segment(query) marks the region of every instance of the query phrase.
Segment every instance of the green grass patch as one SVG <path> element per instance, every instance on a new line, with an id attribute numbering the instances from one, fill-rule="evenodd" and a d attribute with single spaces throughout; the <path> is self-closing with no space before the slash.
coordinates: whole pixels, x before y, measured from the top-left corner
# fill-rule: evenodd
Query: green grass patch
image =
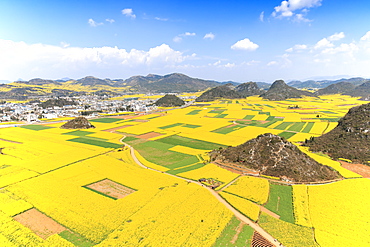
<path id="1" fill-rule="evenodd" d="M 88 120 L 91 122 L 106 123 L 111 123 L 119 121 L 121 121 L 124 119 L 120 118 L 100 118 L 96 119 Z"/>
<path id="2" fill-rule="evenodd" d="M 322 121 L 337 122 L 341 119 L 341 118 L 342 117 L 338 117 L 334 118 L 318 118 Z"/>
<path id="3" fill-rule="evenodd" d="M 270 112 L 261 112 L 263 111 L 259 112 L 259 114 L 263 114 L 268 115 L 270 116 Z"/>
<path id="4" fill-rule="evenodd" d="M 309 228 L 310 227 L 301 226 L 286 222 L 275 218 L 267 214 L 262 212 L 259 218 L 258 224 L 264 229 L 278 240 L 285 246 L 306 247 L 316 247 L 318 246 L 315 241 L 314 236 L 313 229 Z"/>
<path id="5" fill-rule="evenodd" d="M 32 130 L 38 131 L 48 129 L 54 128 L 52 127 L 51 127 L 43 125 L 22 125 L 24 126 L 19 126 L 22 128 Z"/>
<path id="6" fill-rule="evenodd" d="M 240 232 L 236 241 L 235 244 L 236 247 L 241 247 L 250 246 L 251 244 L 254 231 L 254 229 L 248 225 L 243 225 L 241 232 Z"/>
<path id="7" fill-rule="evenodd" d="M 228 127 L 224 127 L 217 129 L 213 131 L 210 132 L 212 132 L 222 134 L 227 134 L 239 129 L 246 127 L 248 126 L 242 125 L 233 125 L 235 126 Z"/>
<path id="8" fill-rule="evenodd" d="M 233 238 L 236 233 L 236 230 L 240 222 L 235 216 L 233 216 L 213 245 L 213 247 L 229 247 L 234 246 L 231 242 Z"/>
<path id="9" fill-rule="evenodd" d="M 270 190 L 268 202 L 266 203 L 265 207 L 275 213 L 279 215 L 280 215 L 280 219 L 288 222 L 293 223 L 295 222 L 293 214 L 292 188 L 291 186 L 279 185 L 280 184 L 270 183 Z"/>
<path id="10" fill-rule="evenodd" d="M 138 140 L 141 138 L 137 138 L 133 136 L 126 136 L 123 140 L 123 141 L 128 143 L 134 141 Z"/>
<path id="11" fill-rule="evenodd" d="M 202 111 L 200 110 L 194 110 L 190 112 L 185 115 L 196 115 L 200 112 Z"/>
<path id="12" fill-rule="evenodd" d="M 295 123 L 288 128 L 289 131 L 293 131 L 300 132 L 306 123 L 304 122 L 299 122 Z"/>
<path id="13" fill-rule="evenodd" d="M 247 115 L 242 119 L 248 120 L 252 120 L 253 119 L 255 115 Z"/>
<path id="14" fill-rule="evenodd" d="M 180 173 L 187 172 L 193 170 L 198 169 L 206 165 L 203 163 L 196 163 L 196 164 L 182 168 L 174 170 L 167 171 L 167 173 L 175 175 Z"/>
<path id="15" fill-rule="evenodd" d="M 314 122 L 308 122 L 307 124 L 302 131 L 302 133 L 309 133 L 314 125 Z"/>
<path id="16" fill-rule="evenodd" d="M 229 114 L 221 114 L 214 116 L 214 118 L 223 118 L 227 116 Z"/>
<path id="17" fill-rule="evenodd" d="M 254 126 L 266 128 L 275 123 L 276 122 L 278 121 L 276 120 L 272 120 L 274 121 L 270 121 L 265 123 L 258 123 Z"/>
<path id="18" fill-rule="evenodd" d="M 160 149 L 146 145 L 145 144 L 147 143 L 140 143 L 136 145 L 135 144 L 135 149 L 146 159 L 149 161 L 159 165 L 166 166 L 171 165 L 175 163 L 183 161 L 191 157 L 196 157 L 192 155 L 184 154 L 168 150 Z M 192 163 L 187 163 L 190 164 Z"/>
<path id="19" fill-rule="evenodd" d="M 293 124 L 293 122 L 282 122 L 282 123 L 275 127 L 274 129 L 283 130 L 287 129 L 289 126 Z"/>
<path id="20" fill-rule="evenodd" d="M 297 133 L 291 132 L 284 131 L 284 132 L 279 133 L 278 136 L 283 137 L 286 139 L 288 139 L 295 135 Z"/>
<path id="21" fill-rule="evenodd" d="M 68 141 L 80 143 L 96 146 L 107 148 L 119 148 L 123 146 L 123 144 L 118 144 L 104 141 L 100 140 L 97 140 L 97 138 L 91 139 L 93 138 L 80 137 L 78 138 L 76 138 L 68 140 Z"/>
<path id="22" fill-rule="evenodd" d="M 172 135 L 174 136 L 170 136 L 155 140 L 158 142 L 161 142 L 173 145 L 179 145 L 192 148 L 206 150 L 210 150 L 217 149 L 220 147 L 225 147 L 225 145 L 210 142 L 184 137 L 176 135 Z"/>
<path id="23" fill-rule="evenodd" d="M 266 106 L 270 108 L 274 108 L 274 107 L 270 105 L 264 104 L 264 106 Z"/>
<path id="24" fill-rule="evenodd" d="M 338 114 L 338 113 L 330 111 L 320 111 L 320 112 L 328 114 Z"/>
<path id="25" fill-rule="evenodd" d="M 148 147 L 151 147 L 165 151 L 166 151 L 171 148 L 175 146 L 175 145 L 170 144 L 156 141 L 148 141 L 142 144 Z"/>
<path id="26" fill-rule="evenodd" d="M 84 136 L 95 133 L 93 132 L 85 131 L 77 130 L 75 131 L 68 132 L 66 133 L 61 134 L 64 135 L 69 135 L 80 136 Z"/>
<path id="27" fill-rule="evenodd" d="M 197 128 L 202 126 L 199 125 L 186 124 L 181 127 L 192 128 Z"/>
<path id="28" fill-rule="evenodd" d="M 67 230 L 57 234 L 60 236 L 70 242 L 76 246 L 81 247 L 87 247 L 94 246 L 96 243 L 90 241 L 79 234 L 68 230 Z"/>
<path id="29" fill-rule="evenodd" d="M 168 125 L 160 127 L 157 128 L 161 129 L 166 129 L 179 126 L 183 125 L 183 123 L 176 123 L 174 124 Z"/>
<path id="30" fill-rule="evenodd" d="M 165 166 L 168 168 L 172 170 L 186 166 L 197 163 L 199 162 L 199 158 L 198 160 L 197 156 L 189 155 L 191 156 L 185 159 L 172 164 Z"/>

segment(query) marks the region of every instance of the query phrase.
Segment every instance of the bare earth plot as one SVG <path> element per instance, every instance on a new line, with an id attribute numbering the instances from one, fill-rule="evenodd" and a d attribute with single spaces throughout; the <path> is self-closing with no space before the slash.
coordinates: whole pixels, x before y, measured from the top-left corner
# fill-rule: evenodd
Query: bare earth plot
<path id="1" fill-rule="evenodd" d="M 44 239 L 45 239 L 52 235 L 60 233 L 66 230 L 67 229 L 55 221 L 51 218 L 42 213 L 33 207 L 32 209 L 26 211 L 13 217 L 18 222 L 32 230 L 35 234 Z"/>
<path id="2" fill-rule="evenodd" d="M 108 179 L 103 179 L 105 180 L 102 180 L 86 186 L 85 187 L 97 192 L 99 192 L 107 196 L 112 198 L 117 199 L 123 198 L 132 193 L 136 191 L 135 190 L 127 187 L 115 182 Z"/>
<path id="3" fill-rule="evenodd" d="M 163 134 L 155 132 L 150 132 L 148 133 L 136 136 L 138 138 L 144 139 L 148 139 L 156 137 L 163 135 Z"/>
<path id="4" fill-rule="evenodd" d="M 360 175 L 364 177 L 365 178 L 370 178 L 370 166 L 368 166 L 361 164 L 353 164 L 342 161 L 339 161 L 343 167 Z"/>

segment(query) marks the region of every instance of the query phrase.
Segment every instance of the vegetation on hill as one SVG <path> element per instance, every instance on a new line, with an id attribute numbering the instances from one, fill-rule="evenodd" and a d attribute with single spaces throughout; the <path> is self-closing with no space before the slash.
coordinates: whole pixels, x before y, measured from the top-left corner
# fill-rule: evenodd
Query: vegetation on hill
<path id="1" fill-rule="evenodd" d="M 198 79 L 199 78 L 192 78 L 186 75 L 178 73 L 175 73 L 163 76 L 149 74 L 148 76 L 135 76 L 128 79 L 124 81 L 125 85 L 129 86 L 138 91 L 162 92 L 192 92 L 202 90 L 219 85 L 221 85 L 218 82 L 214 81 Z"/>
<path id="2" fill-rule="evenodd" d="M 284 100 L 290 98 L 301 98 L 303 95 L 308 96 L 315 96 L 311 93 L 306 91 L 299 90 L 295 88 L 289 86 L 282 80 L 278 80 L 274 82 L 266 93 L 261 94 L 261 98 L 262 97 L 266 99 L 278 101 L 276 100 Z"/>
<path id="3" fill-rule="evenodd" d="M 95 126 L 90 123 L 85 117 L 76 117 L 76 118 L 69 121 L 60 127 L 60 128 L 65 129 L 86 129 L 95 128 Z"/>
<path id="4" fill-rule="evenodd" d="M 236 87 L 235 86 L 235 91 L 242 95 L 243 97 L 247 97 L 255 95 L 259 95 L 263 93 L 264 91 L 259 88 L 256 82 L 249 82 L 241 84 Z"/>
<path id="5" fill-rule="evenodd" d="M 219 162 L 234 163 L 256 171 L 263 175 L 278 177 L 285 180 L 300 182 L 311 182 L 335 179 L 341 176 L 336 171 L 326 166 L 320 164 L 301 151 L 293 144 L 284 138 L 269 133 L 265 133 L 236 147 L 228 147 L 224 149 L 214 150 L 211 154 L 211 159 Z"/>
<path id="6" fill-rule="evenodd" d="M 213 88 L 205 92 L 196 99 L 196 102 L 204 102 L 213 101 L 217 99 L 223 98 L 228 99 L 233 99 L 244 98 L 244 96 L 238 92 L 235 91 L 233 85 L 229 83 L 224 85 Z"/>
<path id="7" fill-rule="evenodd" d="M 363 100 L 370 100 L 370 81 L 368 81 L 356 87 L 352 90 L 348 92 L 347 92 L 343 94 L 349 95 L 353 97 L 362 97 Z"/>
<path id="8" fill-rule="evenodd" d="M 355 77 L 357 78 L 344 79 L 344 78 L 337 80 L 318 80 L 320 81 L 315 80 L 311 80 L 303 81 L 303 82 L 298 80 L 289 82 L 288 85 L 297 88 L 319 88 L 319 89 L 327 87 L 330 85 L 342 82 L 347 82 L 352 84 L 356 86 L 363 84 L 363 83 L 368 81 L 370 80 L 359 77 Z"/>
<path id="9" fill-rule="evenodd" d="M 163 107 L 170 107 L 181 106 L 185 104 L 185 102 L 181 99 L 175 95 L 170 94 L 166 94 L 166 95 L 159 99 L 155 102 L 155 105 Z"/>
<path id="10" fill-rule="evenodd" d="M 55 106 L 62 107 L 66 105 L 76 105 L 77 103 L 73 101 L 67 100 L 62 98 L 59 98 L 55 99 L 50 99 L 46 101 L 39 104 L 39 106 L 45 109 L 46 108 L 53 107 Z"/>
<path id="11" fill-rule="evenodd" d="M 354 89 L 356 86 L 353 84 L 352 83 L 343 81 L 344 82 L 339 82 L 328 86 L 315 92 L 316 95 L 335 94 L 342 94 L 347 93 Z"/>
<path id="12" fill-rule="evenodd" d="M 369 165 L 368 161 L 370 161 L 370 103 L 367 104 L 351 108 L 345 116 L 339 120 L 338 125 L 331 131 L 319 137 L 311 138 L 310 140 L 306 140 L 305 145 L 310 147 L 310 150 L 314 152 L 323 152 L 336 159 L 343 158 Z"/>

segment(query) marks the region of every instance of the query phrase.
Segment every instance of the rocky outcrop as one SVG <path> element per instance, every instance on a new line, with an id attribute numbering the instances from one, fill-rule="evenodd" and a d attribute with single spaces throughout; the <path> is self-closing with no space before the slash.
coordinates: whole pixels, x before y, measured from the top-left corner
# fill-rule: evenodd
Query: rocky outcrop
<path id="1" fill-rule="evenodd" d="M 69 121 L 60 127 L 60 128 L 65 129 L 85 129 L 96 128 L 84 117 L 77 117 L 74 119 Z"/>
<path id="2" fill-rule="evenodd" d="M 327 166 L 320 164 L 301 151 L 294 144 L 279 136 L 268 133 L 260 135 L 238 146 L 217 150 L 211 151 L 211 159 L 221 163 L 231 163 L 243 166 L 256 171 L 263 175 L 278 177 L 289 181 L 298 182 L 312 182 L 336 179 L 340 177 L 339 173 Z"/>

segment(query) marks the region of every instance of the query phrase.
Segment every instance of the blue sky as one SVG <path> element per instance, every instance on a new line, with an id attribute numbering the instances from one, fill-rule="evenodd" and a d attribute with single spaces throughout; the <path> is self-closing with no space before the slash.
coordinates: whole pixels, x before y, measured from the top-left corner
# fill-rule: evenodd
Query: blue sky
<path id="1" fill-rule="evenodd" d="M 272 82 L 277 79 L 291 80 L 298 79 L 336 77 L 350 77 L 359 76 L 370 78 L 370 1 L 319 0 L 257 1 L 248 0 L 210 1 L 150 1 L 146 0 L 116 1 L 32 1 L 2 0 L 0 4 L 0 79 L 5 80 L 29 79 L 36 78 L 55 79 L 66 77 L 77 79 L 89 75 L 104 78 L 127 78 L 135 75 L 181 73 L 194 77 L 224 81 L 231 80 L 240 82 L 253 81 L 261 81 Z"/>

